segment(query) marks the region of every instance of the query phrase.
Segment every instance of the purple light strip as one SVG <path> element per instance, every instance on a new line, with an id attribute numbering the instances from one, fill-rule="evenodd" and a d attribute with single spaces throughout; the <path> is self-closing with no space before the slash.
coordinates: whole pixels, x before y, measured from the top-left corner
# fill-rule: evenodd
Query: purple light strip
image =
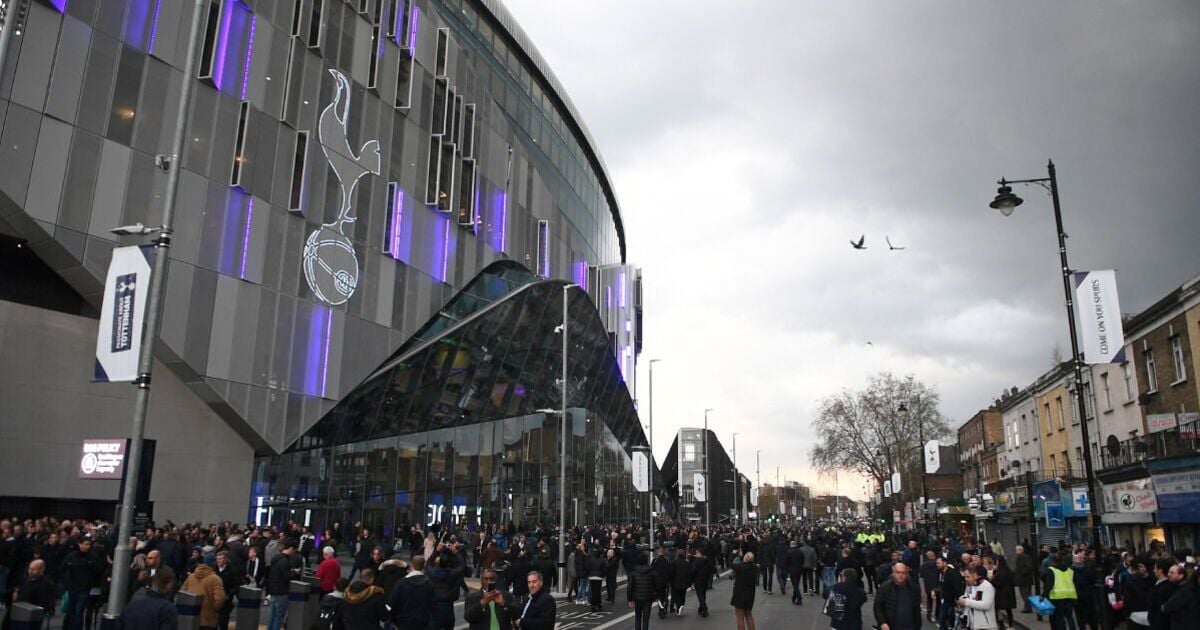
<path id="1" fill-rule="evenodd" d="M 451 228 L 449 218 L 445 218 L 443 242 L 441 278 L 442 282 L 447 282 L 448 272 L 448 261 L 450 237 Z"/>
<path id="2" fill-rule="evenodd" d="M 305 383 L 304 393 L 315 396 L 320 393 L 320 384 L 318 380 L 320 376 L 320 366 L 322 341 L 321 336 L 321 313 L 324 308 L 317 304 L 312 311 L 309 323 L 309 331 L 306 356 Z"/>
<path id="3" fill-rule="evenodd" d="M 414 2 L 412 8 L 410 26 L 410 31 L 408 37 L 408 46 L 412 51 L 412 55 L 415 56 L 415 50 L 417 43 L 418 26 L 420 11 Z"/>
<path id="4" fill-rule="evenodd" d="M 392 257 L 398 261 L 400 258 L 399 253 L 400 235 L 402 226 L 404 191 L 396 184 L 393 200 L 392 217 L 390 240 Z"/>
<path id="5" fill-rule="evenodd" d="M 49 0 L 51 5 L 61 13 L 65 13 L 66 7 L 68 0 Z M 15 8 L 16 2 L 11 1 L 6 3 L 8 9 L 11 13 Z"/>
<path id="6" fill-rule="evenodd" d="M 225 66 L 230 36 L 233 9 L 232 2 L 224 2 L 221 6 L 221 15 L 213 71 L 213 81 L 219 91 L 222 89 L 224 81 Z"/>
<path id="7" fill-rule="evenodd" d="M 147 52 L 149 53 L 153 53 L 156 41 L 162 0 L 156 0 L 153 15 L 148 47 Z"/>
<path id="8" fill-rule="evenodd" d="M 392 35 L 393 41 L 399 46 L 403 46 L 403 38 L 404 34 L 402 31 L 403 18 L 404 12 L 402 6 L 395 6 L 394 16 L 393 19 L 394 23 L 392 27 L 393 34 Z M 393 2 L 399 3 L 404 1 L 402 0 L 393 0 Z"/>
<path id="9" fill-rule="evenodd" d="M 475 171 L 474 196 L 474 204 L 472 208 L 472 233 L 478 236 L 478 228 L 480 223 L 479 219 L 480 207 L 480 176 L 477 168 Z"/>
<path id="10" fill-rule="evenodd" d="M 327 309 L 324 349 L 322 363 L 321 390 L 321 396 L 325 398 L 327 389 L 328 368 L 332 331 L 332 325 L 333 313 L 332 309 Z"/>
<path id="11" fill-rule="evenodd" d="M 245 56 L 240 97 L 241 100 L 246 100 L 249 75 L 254 46 L 255 33 L 257 18 L 257 14 L 252 14 L 249 28 L 248 41 Z"/>
<path id="12" fill-rule="evenodd" d="M 245 279 L 248 256 L 248 251 L 252 225 L 254 204 L 254 197 L 250 196 L 246 208 L 246 214 L 240 266 L 240 278 Z"/>
<path id="13" fill-rule="evenodd" d="M 501 210 L 499 224 L 499 252 L 506 252 L 506 225 L 508 198 L 506 191 L 501 191 Z"/>

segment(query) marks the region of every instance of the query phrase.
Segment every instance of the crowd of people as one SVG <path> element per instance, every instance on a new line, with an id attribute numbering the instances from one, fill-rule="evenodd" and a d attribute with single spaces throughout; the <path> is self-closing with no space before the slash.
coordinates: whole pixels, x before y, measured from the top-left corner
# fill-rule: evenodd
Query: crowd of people
<path id="1" fill-rule="evenodd" d="M 567 529 L 564 589 L 575 602 L 596 611 L 616 606 L 619 574 L 627 577 L 625 600 L 638 630 L 648 629 L 652 618 L 684 617 L 690 591 L 694 593 L 696 614 L 707 617 L 710 593 L 726 573 L 732 582 L 729 598 L 739 630 L 755 630 L 755 595 L 783 594 L 796 607 L 812 596 L 835 630 L 861 630 L 865 624 L 883 630 L 915 630 L 935 623 L 939 630 L 1009 630 L 1017 609 L 1049 619 L 1051 630 L 1107 630 L 1118 627 L 1176 630 L 1200 627 L 1200 572 L 1190 549 L 1169 553 L 1159 544 L 1143 552 L 1079 544 L 1035 547 L 1026 542 L 1007 550 L 997 541 L 978 544 L 969 537 L 939 536 L 924 532 L 885 535 L 852 526 L 703 526 L 659 523 L 653 549 L 643 525 L 595 525 Z M 321 593 L 318 627 L 347 629 L 451 630 L 457 625 L 455 602 L 464 597 L 462 620 L 473 629 L 551 630 L 556 622 L 558 532 L 552 528 L 410 526 L 387 534 L 357 525 L 344 531 L 340 523 L 318 533 L 293 522 L 278 527 L 162 523 L 129 541 L 133 554 L 128 591 L 121 594 L 124 628 L 169 628 L 176 613 L 173 597 L 180 589 L 199 596 L 198 626 L 226 630 L 241 586 L 253 586 L 265 592 L 268 630 L 279 630 L 287 619 L 290 581 L 312 575 Z M 48 616 L 62 615 L 64 629 L 94 629 L 109 598 L 115 531 L 108 523 L 46 519 L 0 520 L 0 603 L 26 602 L 41 607 Z M 862 610 L 873 598 L 870 623 Z"/>

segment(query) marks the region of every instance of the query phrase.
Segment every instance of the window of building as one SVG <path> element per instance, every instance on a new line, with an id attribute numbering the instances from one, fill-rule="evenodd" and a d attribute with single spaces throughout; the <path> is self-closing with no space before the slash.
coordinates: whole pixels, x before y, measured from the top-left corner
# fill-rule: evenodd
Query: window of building
<path id="1" fill-rule="evenodd" d="M 240 105 L 238 121 L 235 137 L 233 162 L 230 182 L 232 186 L 243 188 L 243 179 L 246 142 L 249 113 L 249 101 L 242 101 Z"/>
<path id="2" fill-rule="evenodd" d="M 1050 405 L 1049 401 L 1048 403 L 1044 403 L 1044 416 L 1047 420 L 1046 431 L 1046 435 L 1048 436 L 1052 435 L 1053 431 L 1053 418 L 1051 414 Z"/>
<path id="3" fill-rule="evenodd" d="M 323 0 L 312 0 L 311 20 L 308 33 L 307 46 L 313 49 L 318 49 L 321 43 L 323 6 Z"/>
<path id="4" fill-rule="evenodd" d="M 1084 468 L 1083 463 L 1083 458 L 1082 451 L 1081 447 L 1075 447 L 1075 464 L 1076 468 L 1081 470 Z"/>
<path id="5" fill-rule="evenodd" d="M 1123 377 L 1127 402 L 1135 400 L 1135 395 L 1132 376 L 1133 372 L 1130 363 L 1127 361 L 1122 364 Z"/>
<path id="6" fill-rule="evenodd" d="M 439 28 L 437 32 L 437 41 L 435 61 L 435 77 L 443 77 L 447 75 L 447 70 L 449 51 L 449 28 Z"/>
<path id="7" fill-rule="evenodd" d="M 1072 469 L 1071 461 L 1068 455 L 1068 451 L 1065 450 L 1061 452 L 1061 460 L 1064 467 L 1064 471 L 1069 475 L 1071 473 Z"/>
<path id="8" fill-rule="evenodd" d="M 1056 457 L 1054 454 L 1050 454 L 1049 458 L 1050 460 L 1050 471 L 1056 474 L 1057 470 L 1057 466 Z"/>
<path id="9" fill-rule="evenodd" d="M 1144 351 L 1146 371 L 1147 371 L 1147 392 L 1152 393 L 1157 391 L 1156 365 L 1153 352 L 1152 350 L 1146 349 Z"/>
<path id="10" fill-rule="evenodd" d="M 410 49 L 402 49 L 399 56 L 397 68 L 396 90 L 394 97 L 394 107 L 397 109 L 406 109 L 410 107 L 412 100 L 413 66 L 414 61 Z"/>
<path id="11" fill-rule="evenodd" d="M 1059 430 L 1064 430 L 1066 427 L 1066 422 L 1064 410 L 1062 397 L 1060 396 L 1055 398 L 1056 409 L 1059 421 L 1058 426 Z"/>
<path id="12" fill-rule="evenodd" d="M 549 245 L 549 238 L 548 221 L 544 220 L 539 220 L 537 230 L 537 273 L 545 278 L 550 278 Z"/>
<path id="13" fill-rule="evenodd" d="M 295 212 L 302 211 L 303 189 L 306 172 L 306 160 L 308 137 L 308 131 L 298 131 L 294 150 L 293 167 L 290 195 L 289 210 Z"/>
<path id="14" fill-rule="evenodd" d="M 1107 372 L 1101 374 L 1101 380 L 1102 384 L 1105 407 L 1106 410 L 1112 410 L 1112 405 L 1111 394 L 1109 380 L 1109 376 Z"/>
<path id="15" fill-rule="evenodd" d="M 1177 335 L 1170 338 L 1175 372 L 1175 379 L 1174 383 L 1178 383 L 1186 380 L 1187 376 L 1182 343 L 1180 337 Z"/>
<path id="16" fill-rule="evenodd" d="M 684 442 L 683 445 L 683 460 L 686 462 L 694 462 L 696 459 L 696 444 Z"/>
<path id="17" fill-rule="evenodd" d="M 205 23 L 202 39 L 201 52 L 198 70 L 198 79 L 213 81 L 213 73 L 215 65 L 216 46 L 218 37 L 218 30 L 221 14 L 221 3 L 217 0 L 210 0 L 206 9 Z"/>

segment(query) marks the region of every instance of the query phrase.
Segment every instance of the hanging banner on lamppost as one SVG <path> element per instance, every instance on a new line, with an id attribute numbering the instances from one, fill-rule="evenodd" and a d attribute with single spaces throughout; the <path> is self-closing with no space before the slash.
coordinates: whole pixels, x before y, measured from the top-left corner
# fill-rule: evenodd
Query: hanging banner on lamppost
<path id="1" fill-rule="evenodd" d="M 893 472 L 891 479 L 891 488 L 893 493 L 899 493 L 901 489 L 901 476 L 899 472 Z"/>
<path id="2" fill-rule="evenodd" d="M 706 494 L 706 487 L 704 474 L 699 472 L 694 473 L 693 482 L 693 492 L 696 500 L 702 502 L 707 501 Z"/>
<path id="3" fill-rule="evenodd" d="M 759 504 L 759 495 L 760 489 L 756 487 L 750 494 L 750 502 L 751 506 L 757 508 Z"/>
<path id="4" fill-rule="evenodd" d="M 885 480 L 883 486 L 883 496 L 888 499 L 892 493 L 892 482 L 889 480 Z"/>
<path id="5" fill-rule="evenodd" d="M 1085 362 L 1089 364 L 1121 363 L 1125 360 L 1123 331 L 1114 269 L 1076 272 L 1072 274 L 1075 285 L 1075 304 L 1081 344 Z"/>
<path id="6" fill-rule="evenodd" d="M 649 463 L 647 455 L 644 451 L 633 451 L 632 460 L 632 476 L 634 489 L 638 492 L 645 492 L 649 491 Z"/>
<path id="7" fill-rule="evenodd" d="M 104 291 L 96 347 L 94 382 L 133 382 L 137 377 L 138 366 L 153 257 L 153 246 L 128 246 L 113 249 Z"/>
<path id="8" fill-rule="evenodd" d="M 924 472 L 928 474 L 935 474 L 941 468 L 940 455 L 940 445 L 939 441 L 935 439 L 927 442 L 924 446 Z"/>

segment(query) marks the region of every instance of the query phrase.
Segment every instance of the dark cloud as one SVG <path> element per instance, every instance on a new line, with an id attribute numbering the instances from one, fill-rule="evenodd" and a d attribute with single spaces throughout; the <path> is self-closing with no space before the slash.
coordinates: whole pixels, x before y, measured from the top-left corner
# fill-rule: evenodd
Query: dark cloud
<path id="1" fill-rule="evenodd" d="M 1052 346 L 1067 345 L 1051 201 L 1039 187 L 1017 188 L 1027 202 L 1009 219 L 987 208 L 998 178 L 1042 178 L 1048 157 L 1057 163 L 1072 266 L 1079 269 L 1117 268 L 1123 310 L 1138 311 L 1200 271 L 1200 202 L 1194 181 L 1200 154 L 1200 7 L 1192 2 L 947 3 L 683 2 L 508 0 L 508 4 L 562 80 L 604 153 L 623 205 L 631 261 L 646 269 L 646 353 L 665 359 L 656 371 L 657 407 L 656 452 L 662 457 L 675 427 L 696 423 L 707 406 L 723 431 L 750 420 L 741 442 L 802 476 L 808 422 L 820 397 L 864 384 L 866 376 L 881 369 L 913 374 L 943 392 L 943 410 L 955 425 L 991 401 L 1001 388 L 1028 383 L 1049 366 Z M 851 252 L 847 240 L 868 233 L 868 251 Z M 909 247 L 904 253 L 885 252 L 884 234 Z"/>

